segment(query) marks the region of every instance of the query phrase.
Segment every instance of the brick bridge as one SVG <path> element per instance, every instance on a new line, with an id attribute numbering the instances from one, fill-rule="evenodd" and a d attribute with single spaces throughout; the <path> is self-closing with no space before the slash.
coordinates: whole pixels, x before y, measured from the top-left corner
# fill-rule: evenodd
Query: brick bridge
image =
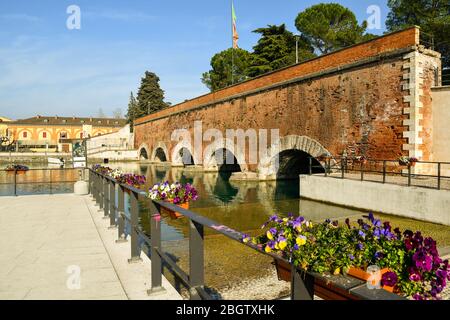
<path id="1" fill-rule="evenodd" d="M 417 157 L 421 160 L 447 160 L 433 158 L 433 109 L 431 88 L 440 84 L 440 54 L 420 46 L 420 33 L 417 26 L 353 46 L 208 94 L 192 99 L 139 119 L 135 121 L 135 146 L 139 151 L 141 158 L 153 162 L 168 162 L 174 165 L 181 165 L 189 158 L 188 164 L 200 165 L 207 171 L 221 170 L 242 171 L 240 175 L 248 178 L 271 179 L 304 172 L 307 167 L 307 158 L 329 153 L 334 157 L 344 153 L 376 159 L 395 159 L 402 155 Z M 184 145 L 170 139 L 172 132 L 177 129 L 188 129 L 194 142 L 194 121 L 202 121 L 203 132 L 212 127 L 219 130 L 225 135 L 226 129 L 279 129 L 280 142 L 276 154 L 270 153 L 256 164 L 249 164 L 248 148 L 232 150 L 235 160 L 235 166 L 217 165 L 216 156 L 217 150 L 225 150 L 228 154 L 226 138 L 212 142 L 203 140 L 203 151 L 210 153 L 197 155 L 189 144 Z M 279 157 L 280 165 L 276 173 L 268 169 L 267 162 L 274 157 Z"/>

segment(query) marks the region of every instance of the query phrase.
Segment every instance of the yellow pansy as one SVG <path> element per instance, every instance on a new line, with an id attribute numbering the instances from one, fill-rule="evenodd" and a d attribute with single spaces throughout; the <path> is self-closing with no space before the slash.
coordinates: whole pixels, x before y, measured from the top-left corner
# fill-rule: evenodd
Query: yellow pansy
<path id="1" fill-rule="evenodd" d="M 339 267 L 335 269 L 333 274 L 336 275 L 340 274 L 340 268 Z"/>
<path id="2" fill-rule="evenodd" d="M 274 238 L 271 232 L 269 231 L 267 231 L 266 235 L 269 240 L 273 240 Z"/>
<path id="3" fill-rule="evenodd" d="M 287 242 L 285 241 L 280 241 L 278 244 L 280 250 L 285 250 L 283 249 L 287 246 Z"/>
<path id="4" fill-rule="evenodd" d="M 306 237 L 302 236 L 300 236 L 296 238 L 296 244 L 300 246 L 305 245 L 306 243 Z"/>
<path id="5" fill-rule="evenodd" d="M 267 245 L 265 248 L 265 252 L 269 253 L 270 252 L 272 251 L 270 247 Z"/>

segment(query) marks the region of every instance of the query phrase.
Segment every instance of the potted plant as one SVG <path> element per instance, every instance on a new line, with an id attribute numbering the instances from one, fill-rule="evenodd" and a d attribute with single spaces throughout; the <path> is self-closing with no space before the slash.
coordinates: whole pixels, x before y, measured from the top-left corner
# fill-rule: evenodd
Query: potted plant
<path id="1" fill-rule="evenodd" d="M 28 167 L 24 165 L 15 164 L 13 165 L 7 165 L 5 169 L 8 173 L 25 174 L 29 169 Z"/>
<path id="2" fill-rule="evenodd" d="M 140 175 L 129 173 L 125 173 L 127 174 L 122 174 L 115 177 L 116 181 L 123 184 L 126 184 L 135 188 L 140 189 L 146 182 L 146 178 L 144 175 Z M 125 192 L 129 193 L 132 192 L 128 189 L 125 189 Z"/>
<path id="3" fill-rule="evenodd" d="M 353 159 L 355 163 L 363 164 L 363 165 L 367 163 L 367 160 L 365 156 L 362 155 L 360 156 L 353 157 L 355 158 Z"/>
<path id="4" fill-rule="evenodd" d="M 356 226 L 350 224 L 349 218 L 345 220 L 345 225 L 339 225 L 337 221 L 327 221 L 314 225 L 303 218 L 290 216 L 286 217 L 272 216 L 262 228 L 267 228 L 265 233 L 256 237 L 243 236 L 243 242 L 251 241 L 266 251 L 276 253 L 301 269 L 319 273 L 344 274 L 351 275 L 364 280 L 368 279 L 369 275 L 365 270 L 370 266 L 378 266 L 381 271 L 381 285 L 386 290 L 415 299 L 440 299 L 439 295 L 445 287 L 450 278 L 450 269 L 448 265 L 448 260 L 443 261 L 439 256 L 436 247 L 436 242 L 431 238 L 423 238 L 420 232 L 414 233 L 408 230 L 402 233 L 398 228 L 392 230 L 389 222 L 382 222 L 370 214 L 362 219 L 358 219 Z M 290 280 L 290 265 L 276 262 L 278 277 L 285 280 Z"/>
<path id="5" fill-rule="evenodd" d="M 413 167 L 415 166 L 418 161 L 418 159 L 414 157 L 410 157 L 409 160 L 410 165 Z"/>
<path id="6" fill-rule="evenodd" d="M 416 163 L 417 161 L 418 163 L 418 159 L 414 157 L 413 157 L 402 156 L 398 158 L 399 164 L 405 166 L 410 166 L 414 167 Z"/>
<path id="7" fill-rule="evenodd" d="M 192 185 L 188 183 L 184 185 L 178 182 L 176 182 L 171 184 L 167 181 L 163 183 L 158 183 L 151 187 L 148 193 L 148 197 L 153 200 L 160 200 L 170 202 L 176 205 L 185 209 L 189 209 L 189 205 L 190 201 L 196 201 L 198 198 L 198 194 L 196 189 Z M 164 207 L 161 207 L 161 213 L 165 213 L 169 214 L 172 219 L 177 219 L 183 216 L 181 213 L 168 209 Z"/>

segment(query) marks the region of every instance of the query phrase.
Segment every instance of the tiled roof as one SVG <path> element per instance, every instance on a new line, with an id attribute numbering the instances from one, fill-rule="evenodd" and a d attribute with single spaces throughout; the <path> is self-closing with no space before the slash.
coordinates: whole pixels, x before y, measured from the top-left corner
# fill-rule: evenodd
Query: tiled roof
<path id="1" fill-rule="evenodd" d="M 95 118 L 73 117 L 45 116 L 38 116 L 40 115 L 34 117 L 25 119 L 21 119 L 7 123 L 10 125 L 14 125 L 15 124 L 20 125 L 24 124 L 33 125 L 55 125 L 62 126 L 66 125 L 71 126 L 91 125 L 95 126 L 114 127 L 121 127 L 125 126 L 127 122 L 126 119 L 106 118 Z"/>

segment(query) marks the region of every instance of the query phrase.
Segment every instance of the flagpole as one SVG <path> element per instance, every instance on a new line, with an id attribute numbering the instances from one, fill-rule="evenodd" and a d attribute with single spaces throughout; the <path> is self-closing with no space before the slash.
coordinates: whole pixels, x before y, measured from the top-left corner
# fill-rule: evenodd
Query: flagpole
<path id="1" fill-rule="evenodd" d="M 232 43 L 231 41 L 232 47 L 231 45 L 232 51 L 232 56 L 231 73 L 231 83 L 233 86 L 234 82 L 234 37 L 233 22 L 234 24 L 233 17 L 233 0 L 231 0 L 231 37 Z"/>

